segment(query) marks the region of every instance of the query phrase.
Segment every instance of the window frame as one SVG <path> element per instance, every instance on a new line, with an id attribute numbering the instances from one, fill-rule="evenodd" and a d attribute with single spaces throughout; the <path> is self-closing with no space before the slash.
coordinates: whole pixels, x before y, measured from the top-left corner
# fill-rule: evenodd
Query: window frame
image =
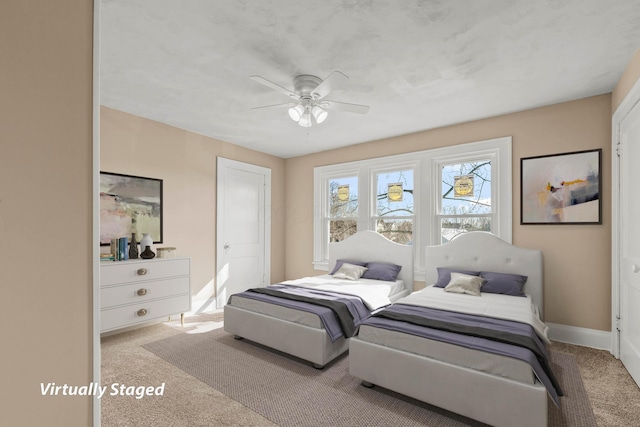
<path id="1" fill-rule="evenodd" d="M 314 269 L 328 271 L 328 246 L 329 240 L 328 219 L 328 184 L 331 179 L 350 176 L 358 176 L 358 213 L 357 230 L 375 230 L 377 186 L 376 175 L 382 172 L 405 170 L 412 168 L 414 172 L 414 212 L 413 216 L 414 276 L 416 281 L 424 281 L 424 246 L 440 244 L 440 233 L 438 211 L 441 183 L 439 164 L 459 161 L 464 162 L 490 157 L 495 160 L 495 166 L 492 162 L 492 229 L 495 222 L 494 234 L 511 244 L 512 236 L 512 138 L 508 136 L 415 152 L 318 167 L 314 167 L 314 242 L 313 261 Z"/>
<path id="2" fill-rule="evenodd" d="M 324 204 L 322 215 L 323 215 L 323 235 L 327 237 L 327 243 L 329 242 L 330 224 L 332 220 L 351 220 L 355 219 L 357 224 L 359 220 L 361 210 L 360 181 L 357 169 L 347 173 L 342 173 L 327 175 L 325 181 L 323 188 L 325 193 L 322 200 L 329 201 L 330 195 L 330 188 L 329 183 L 333 180 L 344 178 L 350 178 L 355 177 L 357 181 L 358 192 L 357 213 L 356 217 L 347 217 L 341 218 L 331 217 L 330 212 L 331 206 L 330 202 Z"/>
<path id="3" fill-rule="evenodd" d="M 441 218 L 454 218 L 489 217 L 491 221 L 491 232 L 511 244 L 511 222 L 506 226 L 502 223 L 501 218 L 506 216 L 511 221 L 511 172 L 510 161 L 507 169 L 504 164 L 504 160 L 500 158 L 501 154 L 501 147 L 487 147 L 489 148 L 470 152 L 461 152 L 440 156 L 433 156 L 432 161 L 432 192 L 435 197 L 435 201 L 432 212 L 430 245 L 441 245 Z M 491 214 L 461 215 L 442 215 L 442 167 L 446 165 L 471 162 L 479 160 L 491 160 L 491 206 L 492 210 Z M 502 179 L 506 173 L 509 179 Z M 512 158 L 508 149 L 508 159 Z M 505 206 L 510 210 L 505 212 Z M 509 202 L 506 206 L 505 199 Z"/>
<path id="4" fill-rule="evenodd" d="M 328 270 L 329 220 L 330 222 L 329 213 L 330 208 L 329 195 L 329 182 L 334 179 L 354 176 L 358 177 L 358 216 L 361 211 L 360 188 L 360 180 L 358 168 L 346 165 L 333 165 L 333 167 L 318 168 L 314 168 L 314 257 L 313 262 L 315 270 Z"/>

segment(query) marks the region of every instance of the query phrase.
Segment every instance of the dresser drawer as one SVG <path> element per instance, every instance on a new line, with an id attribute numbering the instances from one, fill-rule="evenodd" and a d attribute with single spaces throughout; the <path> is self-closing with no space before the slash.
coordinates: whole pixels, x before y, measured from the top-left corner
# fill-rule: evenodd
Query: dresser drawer
<path id="1" fill-rule="evenodd" d="M 185 295 L 134 304 L 101 310 L 101 332 L 105 332 L 119 328 L 149 321 L 175 314 L 187 312 L 190 308 L 190 298 L 188 294 Z"/>
<path id="2" fill-rule="evenodd" d="M 100 304 L 102 308 L 106 308 L 126 304 L 141 302 L 151 299 L 162 298 L 177 295 L 188 294 L 190 290 L 190 281 L 189 277 L 178 277 L 176 278 L 166 279 L 148 282 L 135 283 L 118 286 L 101 287 L 100 292 Z"/>
<path id="3" fill-rule="evenodd" d="M 149 280 L 154 280 L 182 276 L 188 276 L 190 273 L 190 261 L 187 257 L 180 259 L 161 259 L 145 261 L 134 260 L 126 261 L 119 261 L 101 265 L 100 272 L 100 286 L 106 286 L 115 284 L 132 283 Z"/>

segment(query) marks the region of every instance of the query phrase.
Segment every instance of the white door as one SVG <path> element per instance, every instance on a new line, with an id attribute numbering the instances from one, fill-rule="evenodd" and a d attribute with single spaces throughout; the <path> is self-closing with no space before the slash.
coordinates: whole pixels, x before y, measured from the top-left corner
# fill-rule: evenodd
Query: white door
<path id="1" fill-rule="evenodd" d="M 638 162 L 640 158 L 640 103 L 636 105 L 620 124 L 619 194 L 620 230 L 619 239 L 620 321 L 620 359 L 636 382 L 640 385 L 640 189 L 638 185 Z"/>
<path id="2" fill-rule="evenodd" d="M 270 169 L 218 157 L 217 168 L 217 232 L 216 299 L 218 308 L 225 305 L 230 295 L 251 288 L 268 286 L 270 258 L 269 254 L 270 242 Z"/>

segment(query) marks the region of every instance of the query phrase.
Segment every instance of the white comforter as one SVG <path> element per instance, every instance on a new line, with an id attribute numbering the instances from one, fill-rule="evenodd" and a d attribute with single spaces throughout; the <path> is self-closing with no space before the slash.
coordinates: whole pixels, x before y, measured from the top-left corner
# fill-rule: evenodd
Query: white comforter
<path id="1" fill-rule="evenodd" d="M 470 295 L 447 292 L 442 288 L 429 286 L 397 301 L 399 303 L 458 312 L 526 323 L 532 326 L 543 341 L 549 344 L 548 333 L 548 326 L 540 320 L 537 310 L 530 297 L 518 297 L 498 294 L 482 293 L 480 297 Z"/>
<path id="2" fill-rule="evenodd" d="M 396 282 L 382 282 L 378 280 L 361 279 L 356 281 L 335 278 L 329 275 L 324 275 L 320 276 L 308 277 L 283 282 L 280 284 L 300 286 L 307 288 L 324 290 L 343 293 L 360 297 L 368 308 L 372 311 L 391 304 L 389 296 Z"/>

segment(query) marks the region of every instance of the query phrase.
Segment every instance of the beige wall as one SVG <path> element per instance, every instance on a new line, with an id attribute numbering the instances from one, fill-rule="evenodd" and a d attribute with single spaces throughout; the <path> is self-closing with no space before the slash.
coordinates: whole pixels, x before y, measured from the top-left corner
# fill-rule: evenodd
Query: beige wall
<path id="1" fill-rule="evenodd" d="M 93 7 L 92 1 L 70 0 L 59 2 L 23 0 L 0 2 L 0 210 L 0 311 L 3 317 L 0 327 L 2 342 L 0 370 L 0 426 L 89 426 L 92 418 L 92 400 L 88 397 L 41 396 L 40 382 L 86 386 L 92 379 L 92 67 Z"/>
<path id="2" fill-rule="evenodd" d="M 163 244 L 157 246 L 176 246 L 178 256 L 190 256 L 192 264 L 192 294 L 200 301 L 213 296 L 216 253 L 216 160 L 217 156 L 270 168 L 272 175 L 271 281 L 283 280 L 285 260 L 283 252 L 284 238 L 284 195 L 281 190 L 284 186 L 284 160 L 279 158 L 206 137 L 109 108 L 101 107 L 101 170 L 110 172 L 144 176 L 163 179 Z M 192 307 L 195 311 L 201 307 Z"/>
<path id="3" fill-rule="evenodd" d="M 296 179 L 287 179 L 286 278 L 317 274 L 311 263 L 313 256 L 313 167 L 422 150 L 506 136 L 513 136 L 513 243 L 521 246 L 540 249 L 544 252 L 545 266 L 545 320 L 549 322 L 608 331 L 610 327 L 611 299 L 611 198 L 609 189 L 611 185 L 611 95 L 603 95 L 585 99 L 403 136 L 397 137 L 286 160 L 286 176 Z M 603 149 L 603 225 L 519 225 L 519 208 L 520 158 L 525 157 L 592 149 Z"/>
<path id="4" fill-rule="evenodd" d="M 612 93 L 612 110 L 614 113 L 625 97 L 640 78 L 640 50 L 638 48 L 621 76 Z"/>

